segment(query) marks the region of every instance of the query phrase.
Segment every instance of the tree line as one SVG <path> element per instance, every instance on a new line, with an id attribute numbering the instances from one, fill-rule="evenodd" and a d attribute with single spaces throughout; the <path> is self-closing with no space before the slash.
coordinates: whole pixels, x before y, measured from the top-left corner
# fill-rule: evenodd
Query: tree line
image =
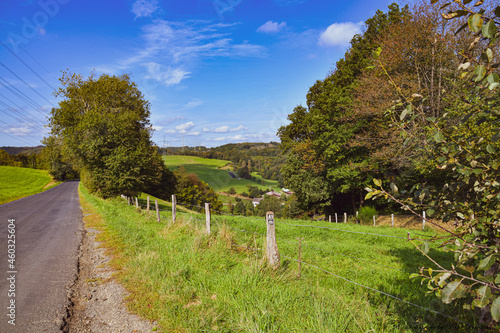
<path id="1" fill-rule="evenodd" d="M 452 2 L 428 0 L 401 7 L 392 3 L 386 12 L 379 11 L 365 22 L 364 32 L 353 38 L 349 49 L 323 80 L 318 80 L 307 92 L 307 104 L 297 106 L 289 116 L 290 123 L 277 131 L 287 160 L 282 169 L 285 185 L 295 191 L 302 209 L 312 212 L 329 212 L 339 207 L 353 211 L 365 205 L 365 200 L 372 199 L 379 209 L 403 209 L 423 218 L 439 219 L 450 224 L 442 228 L 446 235 L 430 240 L 455 253 L 455 265 L 450 269 L 438 264 L 413 275 L 426 281 L 429 291 L 448 303 L 460 299 L 466 309 L 478 312 L 478 324 L 497 329 L 500 318 L 500 258 L 498 252 L 500 233 L 500 97 L 498 93 L 500 65 L 499 44 L 500 7 L 496 1 L 457 0 Z M 431 259 L 425 243 L 418 249 Z"/>

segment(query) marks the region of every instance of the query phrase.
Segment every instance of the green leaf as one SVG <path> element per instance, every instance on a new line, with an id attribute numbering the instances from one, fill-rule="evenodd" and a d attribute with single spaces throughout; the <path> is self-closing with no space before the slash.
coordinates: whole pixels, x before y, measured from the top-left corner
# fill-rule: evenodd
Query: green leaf
<path id="1" fill-rule="evenodd" d="M 445 304 L 449 304 L 455 299 L 462 297 L 464 293 L 464 286 L 458 281 L 453 281 L 449 283 L 448 283 L 444 289 L 443 288 L 442 296 L 442 300 Z"/>
<path id="2" fill-rule="evenodd" d="M 431 208 L 427 209 L 426 212 L 427 216 L 431 217 L 435 212 L 435 210 Z"/>
<path id="3" fill-rule="evenodd" d="M 482 28 L 483 22 L 481 15 L 476 13 L 476 14 L 470 16 L 468 20 L 469 27 L 472 32 L 476 33 Z"/>
<path id="4" fill-rule="evenodd" d="M 476 74 L 475 82 L 477 82 L 481 81 L 484 77 L 486 73 L 486 68 L 482 65 L 478 65 L 480 66 L 477 66 L 474 72 L 475 76 Z"/>
<path id="5" fill-rule="evenodd" d="M 493 20 L 489 20 L 482 28 L 482 33 L 484 37 L 491 39 L 493 38 L 496 32 L 497 28 L 494 21 Z"/>
<path id="6" fill-rule="evenodd" d="M 494 9 L 496 10 L 494 11 L 496 16 L 499 17 L 500 17 L 500 6 L 498 6 Z"/>
<path id="7" fill-rule="evenodd" d="M 500 82 L 500 78 L 498 74 L 496 73 L 490 73 L 487 77 L 487 79 L 488 83 L 493 84 L 491 83 L 496 83 Z"/>
<path id="8" fill-rule="evenodd" d="M 394 183 L 390 183 L 390 187 L 393 192 L 398 192 L 398 188 Z"/>
<path id="9" fill-rule="evenodd" d="M 407 105 L 407 107 L 403 111 L 400 116 L 400 119 L 401 121 L 404 120 L 407 115 L 412 113 L 412 107 L 411 105 Z"/>
<path id="10" fill-rule="evenodd" d="M 377 179 L 374 178 L 373 181 L 376 186 L 381 187 L 382 185 L 381 180 Z"/>
<path id="11" fill-rule="evenodd" d="M 473 305 L 482 308 L 489 304 L 489 301 L 492 295 L 489 287 L 485 285 L 484 285 L 477 290 L 478 298 L 473 301 Z"/>
<path id="12" fill-rule="evenodd" d="M 441 131 L 437 131 L 435 135 L 434 136 L 435 141 L 439 143 L 442 142 L 444 142 L 444 137 Z"/>
<path id="13" fill-rule="evenodd" d="M 489 48 L 487 48 L 483 53 L 482 51 L 481 57 L 484 62 L 489 63 L 493 60 L 493 53 L 491 49 Z"/>
<path id="14" fill-rule="evenodd" d="M 372 55 L 375 59 L 379 58 L 382 51 L 381 47 L 376 47 L 378 48 L 372 51 Z"/>
<path id="15" fill-rule="evenodd" d="M 486 147 L 487 152 L 491 154 L 494 154 L 496 151 L 495 147 L 493 145 L 489 144 Z"/>
<path id="16" fill-rule="evenodd" d="M 487 270 L 495 263 L 495 259 L 492 254 L 482 260 L 481 261 L 478 267 L 478 270 Z"/>
<path id="17" fill-rule="evenodd" d="M 375 193 L 374 192 L 370 192 L 366 194 L 365 199 L 366 200 L 370 199 Z"/>
<path id="18" fill-rule="evenodd" d="M 429 242 L 426 242 L 422 245 L 421 249 L 426 255 L 429 252 L 430 248 Z"/>
<path id="19" fill-rule="evenodd" d="M 492 318 L 496 321 L 500 321 L 500 297 L 497 297 L 492 303 L 491 308 L 491 312 Z"/>

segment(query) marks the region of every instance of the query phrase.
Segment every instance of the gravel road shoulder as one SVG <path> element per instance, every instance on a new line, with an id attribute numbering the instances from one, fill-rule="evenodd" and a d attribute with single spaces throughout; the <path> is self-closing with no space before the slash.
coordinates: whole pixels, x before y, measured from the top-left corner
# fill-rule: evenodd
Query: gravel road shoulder
<path id="1" fill-rule="evenodd" d="M 101 243 L 96 241 L 96 236 L 100 231 L 90 228 L 86 226 L 82 244 L 80 248 L 79 271 L 79 276 L 73 289 L 72 304 L 69 310 L 69 319 L 63 331 L 68 332 L 152 332 L 155 325 L 146 320 L 128 312 L 124 299 L 127 295 L 127 291 L 113 277 L 114 272 L 108 264 L 111 259 L 100 246 Z"/>

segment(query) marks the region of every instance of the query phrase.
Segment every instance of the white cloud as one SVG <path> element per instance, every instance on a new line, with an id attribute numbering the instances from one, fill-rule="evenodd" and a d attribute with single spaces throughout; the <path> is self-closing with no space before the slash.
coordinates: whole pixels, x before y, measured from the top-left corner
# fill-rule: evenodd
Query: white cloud
<path id="1" fill-rule="evenodd" d="M 194 108 L 203 104 L 204 103 L 200 100 L 195 100 L 191 101 L 184 105 L 184 108 L 188 109 L 193 108 Z"/>
<path id="2" fill-rule="evenodd" d="M 344 46 L 348 45 L 353 36 L 362 32 L 363 22 L 354 23 L 350 22 L 346 22 L 344 23 L 335 23 L 331 25 L 320 35 L 319 40 L 319 44 L 323 46 L 329 47 L 336 46 Z"/>
<path id="3" fill-rule="evenodd" d="M 257 32 L 268 33 L 276 33 L 283 29 L 287 26 L 286 22 L 284 22 L 280 23 L 271 21 L 267 21 L 266 23 L 261 26 L 257 29 Z"/>
<path id="4" fill-rule="evenodd" d="M 189 77 L 190 72 L 187 72 L 179 68 L 173 68 L 169 66 L 166 70 L 162 70 L 162 65 L 154 62 L 150 62 L 144 65 L 148 68 L 147 69 L 148 73 L 145 78 L 148 79 L 153 79 L 162 82 L 168 86 L 174 85 L 180 83 L 184 79 Z"/>
<path id="5" fill-rule="evenodd" d="M 166 131 L 165 129 L 165 133 L 170 134 L 174 134 L 177 132 L 173 129 L 167 129 Z"/>
<path id="6" fill-rule="evenodd" d="M 210 129 L 208 127 L 204 127 L 203 130 L 203 132 L 210 132 Z"/>
<path id="7" fill-rule="evenodd" d="M 154 124 L 153 129 L 156 131 L 160 131 L 165 127 L 159 126 L 155 126 Z"/>
<path id="8" fill-rule="evenodd" d="M 156 0 L 138 0 L 133 4 L 132 8 L 132 12 L 136 15 L 136 18 L 145 17 L 151 16 L 158 8 L 158 1 Z"/>
<path id="9" fill-rule="evenodd" d="M 241 130 L 245 130 L 248 129 L 248 128 L 242 125 L 239 126 L 235 128 L 231 129 L 230 128 L 230 132 L 237 132 Z"/>
<path id="10" fill-rule="evenodd" d="M 216 133 L 225 133 L 229 132 L 229 126 L 222 126 L 217 128 L 213 131 Z"/>
<path id="11" fill-rule="evenodd" d="M 192 131 L 185 133 L 189 136 L 197 136 L 201 133 L 198 131 Z"/>
<path id="12" fill-rule="evenodd" d="M 6 130 L 4 131 L 19 136 L 24 136 L 34 131 L 33 130 L 26 127 L 20 127 L 16 128 L 14 127 Z"/>
<path id="13" fill-rule="evenodd" d="M 191 122 L 184 123 L 179 125 L 175 127 L 175 130 L 179 133 L 183 134 L 187 133 L 187 131 L 193 127 L 194 127 L 194 122 L 190 121 Z"/>

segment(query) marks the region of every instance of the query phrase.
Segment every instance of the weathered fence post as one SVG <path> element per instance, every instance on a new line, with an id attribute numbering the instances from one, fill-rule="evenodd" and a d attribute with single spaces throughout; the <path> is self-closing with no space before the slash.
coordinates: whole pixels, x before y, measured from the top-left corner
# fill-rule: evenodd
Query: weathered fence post
<path id="1" fill-rule="evenodd" d="M 135 200 L 135 204 L 136 208 L 139 208 L 138 197 L 136 197 Z"/>
<path id="2" fill-rule="evenodd" d="M 130 197 L 127 196 L 127 204 L 130 205 Z"/>
<path id="3" fill-rule="evenodd" d="M 273 212 L 269 211 L 266 213 L 267 235 L 267 258 L 270 265 L 274 268 L 278 268 L 280 265 L 280 257 L 276 241 L 275 226 L 274 216 Z"/>
<path id="4" fill-rule="evenodd" d="M 157 221 L 159 224 L 160 220 L 160 215 L 159 211 L 158 200 L 155 200 L 155 205 L 156 211 Z"/>
<path id="5" fill-rule="evenodd" d="M 338 217 L 336 212 L 335 215 L 335 223 L 338 223 Z"/>
<path id="6" fill-rule="evenodd" d="M 394 214 L 391 214 L 391 227 L 394 227 Z"/>
<path id="7" fill-rule="evenodd" d="M 172 196 L 172 223 L 175 223 L 176 219 L 176 196 L 174 193 Z"/>
<path id="8" fill-rule="evenodd" d="M 347 223 L 347 214 L 345 211 L 344 216 L 344 223 Z"/>
<path id="9" fill-rule="evenodd" d="M 356 223 L 359 224 L 358 211 L 356 211 Z"/>
<path id="10" fill-rule="evenodd" d="M 301 247 L 301 241 L 304 239 L 302 238 L 297 238 L 299 242 L 298 253 L 298 265 L 299 267 L 298 278 L 301 278 L 301 249 L 302 245 Z"/>
<path id="11" fill-rule="evenodd" d="M 373 216 L 373 227 L 377 226 L 376 225 L 376 219 L 374 214 Z"/>
<path id="12" fill-rule="evenodd" d="M 331 224 L 332 220 L 331 215 L 329 215 L 329 221 Z"/>
<path id="13" fill-rule="evenodd" d="M 423 212 L 423 224 L 422 229 L 426 228 L 425 227 L 426 216 L 426 212 L 424 210 Z"/>
<path id="14" fill-rule="evenodd" d="M 210 207 L 210 203 L 205 203 L 206 221 L 206 231 L 209 236 L 211 232 L 211 216 Z"/>
<path id="15" fill-rule="evenodd" d="M 149 216 L 150 204 L 150 198 L 151 197 L 147 196 L 147 213 Z"/>

